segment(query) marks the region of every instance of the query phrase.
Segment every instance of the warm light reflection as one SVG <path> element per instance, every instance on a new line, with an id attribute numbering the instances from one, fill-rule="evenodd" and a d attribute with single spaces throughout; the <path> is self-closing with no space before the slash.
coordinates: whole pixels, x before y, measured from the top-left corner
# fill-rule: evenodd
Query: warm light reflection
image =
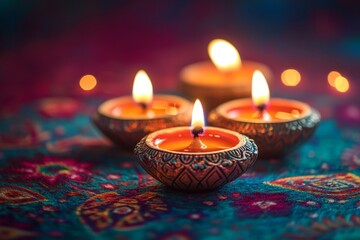
<path id="1" fill-rule="evenodd" d="M 283 71 L 281 75 L 281 78 L 284 85 L 289 86 L 297 86 L 299 83 L 301 79 L 301 75 L 300 74 L 297 70 L 293 69 L 288 69 L 284 71 Z"/>
<path id="2" fill-rule="evenodd" d="M 81 88 L 82 89 L 86 91 L 92 90 L 97 85 L 97 81 L 95 77 L 92 75 L 85 75 L 80 79 L 79 84 Z"/>
<path id="3" fill-rule="evenodd" d="M 338 72 L 336 71 L 333 71 L 329 72 L 329 73 L 327 77 L 328 82 L 330 86 L 335 87 L 335 82 L 336 78 L 341 76 L 342 75 Z"/>
<path id="4" fill-rule="evenodd" d="M 134 101 L 141 104 L 148 104 L 152 102 L 153 96 L 153 88 L 150 79 L 147 74 L 144 70 L 139 70 L 136 75 L 134 80 L 132 94 Z"/>
<path id="5" fill-rule="evenodd" d="M 340 76 L 335 79 L 334 85 L 337 91 L 338 91 L 343 93 L 348 91 L 350 86 L 349 87 L 349 83 L 348 81 L 345 77 L 341 76 Z"/>
<path id="6" fill-rule="evenodd" d="M 196 100 L 193 107 L 192 115 L 191 128 L 193 129 L 197 127 L 205 128 L 204 127 L 205 123 L 204 119 L 204 115 L 202 106 L 200 101 L 198 100 L 200 99 L 196 99 Z"/>
<path id="7" fill-rule="evenodd" d="M 269 101 L 270 97 L 270 94 L 268 85 L 266 80 L 264 76 L 259 70 L 255 70 L 252 80 L 252 100 L 255 106 L 258 107 L 262 107 L 266 106 Z"/>
<path id="8" fill-rule="evenodd" d="M 159 112 L 162 111 L 166 111 L 164 112 L 168 115 L 177 115 L 178 113 L 178 108 L 174 106 L 169 106 L 168 102 L 161 101 L 157 101 L 152 104 L 152 109 Z"/>
<path id="9" fill-rule="evenodd" d="M 225 40 L 221 39 L 215 39 L 210 42 L 208 46 L 208 53 L 212 61 L 217 68 L 221 71 L 232 71 L 237 69 L 241 67 L 241 61 L 240 56 L 237 50 L 232 44 Z"/>
<path id="10" fill-rule="evenodd" d="M 155 145 L 158 146 L 163 143 L 166 139 L 162 139 L 158 138 L 159 139 L 155 139 Z"/>
<path id="11" fill-rule="evenodd" d="M 298 118 L 300 116 L 300 112 L 297 110 L 292 110 L 290 113 L 286 112 L 276 112 L 275 117 L 279 119 L 285 120 L 289 120 L 294 118 Z"/>

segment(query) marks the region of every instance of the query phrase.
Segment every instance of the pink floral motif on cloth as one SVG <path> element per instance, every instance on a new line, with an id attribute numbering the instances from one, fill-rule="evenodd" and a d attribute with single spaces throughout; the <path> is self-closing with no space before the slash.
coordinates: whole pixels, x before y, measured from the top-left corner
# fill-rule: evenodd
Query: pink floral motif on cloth
<path id="1" fill-rule="evenodd" d="M 240 195 L 239 198 L 234 198 L 234 203 L 232 204 L 238 211 L 238 215 L 248 217 L 257 217 L 261 215 L 268 214 L 273 215 L 282 216 L 290 214 L 292 205 L 290 201 L 287 200 L 287 196 L 282 193 L 275 193 L 271 194 L 263 193 L 255 193 L 250 195 Z"/>
<path id="2" fill-rule="evenodd" d="M 80 163 L 72 159 L 59 159 L 54 157 L 48 156 L 41 156 L 33 158 L 25 159 L 16 159 L 15 161 L 19 160 L 18 164 L 16 164 L 16 167 L 11 167 L 6 168 L 1 172 L 7 173 L 16 174 L 18 180 L 22 181 L 26 181 L 28 180 L 40 183 L 43 187 L 49 188 L 69 182 L 77 182 L 84 183 L 88 181 L 92 175 L 92 173 L 89 169 L 89 164 L 85 163 Z M 15 166 L 15 164 L 11 165 Z"/>

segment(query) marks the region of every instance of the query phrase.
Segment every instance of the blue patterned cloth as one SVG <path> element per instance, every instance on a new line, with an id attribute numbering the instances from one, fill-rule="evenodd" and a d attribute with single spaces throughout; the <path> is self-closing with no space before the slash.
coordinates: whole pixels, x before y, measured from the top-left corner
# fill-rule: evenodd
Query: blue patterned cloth
<path id="1" fill-rule="evenodd" d="M 100 103 L 99 99 L 48 98 L 24 105 L 20 109 L 3 113 L 0 122 L 0 233 L 1 239 L 140 239 L 343 239 L 360 239 L 360 132 L 358 121 L 359 107 L 353 104 L 344 104 L 337 109 L 341 116 L 328 116 L 322 121 L 313 137 L 299 149 L 282 159 L 258 159 L 254 166 L 240 178 L 216 191 L 198 194 L 178 192 L 163 186 L 147 174 L 136 162 L 133 154 L 110 144 L 91 123 L 90 117 Z"/>

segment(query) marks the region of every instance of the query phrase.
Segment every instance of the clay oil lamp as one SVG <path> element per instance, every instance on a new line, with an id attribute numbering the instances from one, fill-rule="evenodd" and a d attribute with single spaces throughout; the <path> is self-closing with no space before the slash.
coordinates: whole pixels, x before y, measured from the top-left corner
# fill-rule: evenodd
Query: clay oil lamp
<path id="1" fill-rule="evenodd" d="M 257 69 L 259 69 L 266 75 L 268 79 L 272 78 L 271 70 L 265 65 L 261 63 L 252 61 L 242 61 L 237 50 L 232 44 L 225 40 L 221 39 L 215 39 L 208 44 L 208 53 L 211 60 L 194 63 L 183 68 L 180 73 L 181 86 L 184 93 L 192 100 L 198 98 L 204 103 L 204 107 L 207 112 L 220 104 L 230 100 L 247 97 L 251 97 L 251 81 L 253 72 Z"/>
<path id="2" fill-rule="evenodd" d="M 146 135 L 157 130 L 177 126 L 182 126 L 188 124 L 191 120 L 191 110 L 192 104 L 184 98 L 172 95 L 153 95 L 153 88 L 150 79 L 144 70 L 139 70 L 135 77 L 132 96 L 125 96 L 111 99 L 106 101 L 99 106 L 96 114 L 93 120 L 95 124 L 102 132 L 106 136 L 118 145 L 132 150 L 136 144 Z"/>
<path id="3" fill-rule="evenodd" d="M 233 131 L 221 128 L 213 127 L 205 127 L 202 106 L 198 99 L 194 104 L 191 126 L 176 127 L 164 129 L 154 132 L 143 138 L 136 146 L 134 151 L 138 161 L 143 168 L 153 177 L 162 183 L 172 188 L 183 191 L 198 192 L 211 190 L 222 186 L 234 180 L 244 173 L 256 160 L 258 151 L 254 141 L 243 135 Z"/>
<path id="4" fill-rule="evenodd" d="M 230 101 L 220 105 L 210 113 L 209 118 L 210 125 L 229 129 L 244 134 L 255 140 L 256 143 L 259 148 L 259 157 L 265 158 L 278 157 L 283 156 L 307 140 L 314 132 L 320 121 L 320 115 L 318 111 L 311 107 L 306 103 L 294 100 L 279 98 L 272 98 L 270 101 L 270 92 L 264 75 L 259 71 L 255 71 L 253 75 L 252 88 L 252 98 L 240 99 Z"/>

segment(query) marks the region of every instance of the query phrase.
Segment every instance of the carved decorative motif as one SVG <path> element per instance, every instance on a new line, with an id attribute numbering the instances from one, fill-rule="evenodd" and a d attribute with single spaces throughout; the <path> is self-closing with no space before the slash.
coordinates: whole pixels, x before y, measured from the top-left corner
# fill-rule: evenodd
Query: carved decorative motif
<path id="1" fill-rule="evenodd" d="M 214 189 L 234 180 L 241 175 L 256 161 L 258 150 L 253 140 L 243 135 L 245 142 L 240 147 L 219 152 L 186 154 L 159 149 L 151 147 L 146 144 L 146 136 L 136 145 L 134 150 L 138 161 L 143 168 L 152 176 L 159 181 L 166 185 L 179 190 L 196 192 L 197 191 L 204 191 Z"/>
<path id="2" fill-rule="evenodd" d="M 191 111 L 186 111 L 173 116 L 170 115 L 166 117 L 150 119 L 118 119 L 109 117 L 97 112 L 93 119 L 94 124 L 101 130 L 101 132 L 115 143 L 121 146 L 124 146 L 132 150 L 139 141 L 145 136 L 150 133 L 161 129 L 173 127 L 178 126 L 186 126 L 190 124 L 191 118 Z"/>
<path id="3" fill-rule="evenodd" d="M 244 122 L 223 117 L 214 110 L 210 113 L 209 120 L 209 124 L 213 126 L 226 128 L 248 136 L 253 139 L 259 148 L 259 156 L 265 158 L 282 156 L 301 144 L 311 137 L 320 121 L 320 114 L 315 110 L 311 108 L 311 113 L 305 117 L 291 121 L 286 122 L 266 123 L 260 123 Z"/>

